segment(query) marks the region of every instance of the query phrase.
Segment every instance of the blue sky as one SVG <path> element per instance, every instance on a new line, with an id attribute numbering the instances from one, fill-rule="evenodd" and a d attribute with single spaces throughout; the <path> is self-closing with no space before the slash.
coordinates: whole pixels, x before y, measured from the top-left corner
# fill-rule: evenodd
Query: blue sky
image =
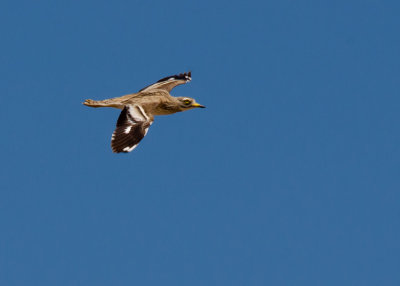
<path id="1" fill-rule="evenodd" d="M 4 1 L 0 10 L 1 51 L 0 56 L 0 122 L 3 138 L 0 143 L 0 285 L 323 285 L 400 285 L 399 170 L 399 82 L 400 70 L 399 3 L 395 1 L 208 1 L 186 2 L 154 1 Z M 86 98 L 103 99 L 134 92 L 163 77 L 190 70 L 194 73 L 192 82 L 173 90 L 172 95 L 193 97 L 208 108 L 157 118 L 139 147 L 130 154 L 112 154 L 109 141 L 120 111 L 113 109 L 90 109 L 81 104 Z"/>

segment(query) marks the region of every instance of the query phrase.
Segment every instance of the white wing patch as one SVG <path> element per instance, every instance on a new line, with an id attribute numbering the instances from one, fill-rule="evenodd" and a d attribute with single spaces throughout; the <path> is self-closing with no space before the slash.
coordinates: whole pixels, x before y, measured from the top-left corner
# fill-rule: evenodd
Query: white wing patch
<path id="1" fill-rule="evenodd" d="M 130 130 L 131 130 L 132 126 L 130 126 L 126 127 L 126 129 L 124 131 L 125 134 L 129 134 Z"/>
<path id="2" fill-rule="evenodd" d="M 136 104 L 127 106 L 123 109 L 118 119 L 115 131 L 113 133 L 111 140 L 111 145 L 113 152 L 119 153 L 122 152 L 130 152 L 135 149 L 147 133 L 148 129 L 152 122 L 149 116 L 147 115 L 142 106 Z"/>
<path id="3" fill-rule="evenodd" d="M 138 145 L 138 144 L 131 147 L 125 147 L 123 150 L 123 152 L 130 152 L 134 150 Z"/>

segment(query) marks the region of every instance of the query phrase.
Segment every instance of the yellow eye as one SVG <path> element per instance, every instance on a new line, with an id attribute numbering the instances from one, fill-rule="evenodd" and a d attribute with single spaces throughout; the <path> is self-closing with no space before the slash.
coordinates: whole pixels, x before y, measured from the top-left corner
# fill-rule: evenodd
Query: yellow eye
<path id="1" fill-rule="evenodd" d="M 183 101 L 185 105 L 189 105 L 191 102 L 191 101 L 187 99 Z"/>

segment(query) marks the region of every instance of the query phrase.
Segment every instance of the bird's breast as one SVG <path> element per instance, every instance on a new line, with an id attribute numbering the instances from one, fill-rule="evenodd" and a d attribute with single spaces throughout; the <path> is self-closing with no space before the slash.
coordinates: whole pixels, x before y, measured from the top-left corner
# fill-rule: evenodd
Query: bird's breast
<path id="1" fill-rule="evenodd" d="M 162 104 L 158 104 L 160 105 L 155 106 L 152 112 L 152 114 L 157 115 L 167 115 L 175 113 L 180 111 L 180 109 L 170 105 Z"/>
<path id="2" fill-rule="evenodd" d="M 153 115 L 167 115 L 175 113 L 181 111 L 181 109 L 179 103 L 170 96 L 162 94 L 160 95 L 159 94 L 152 96 L 148 96 L 144 98 L 143 99 L 142 105 L 146 111 L 147 112 Z"/>

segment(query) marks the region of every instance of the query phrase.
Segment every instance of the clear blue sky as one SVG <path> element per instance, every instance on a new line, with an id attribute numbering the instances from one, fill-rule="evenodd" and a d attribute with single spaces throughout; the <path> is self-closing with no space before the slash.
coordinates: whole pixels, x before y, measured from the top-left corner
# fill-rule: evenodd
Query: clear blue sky
<path id="1" fill-rule="evenodd" d="M 400 285 L 400 185 L 399 88 L 400 68 L 399 1 L 174 1 L 40 1 L 4 1 L 0 10 L 0 95 L 1 158 L 0 171 L 0 286 L 37 285 L 44 286 L 97 285 L 231 285 L 333 285 Z M 131 154 L 112 154 L 109 141 L 120 111 L 113 109 L 91 109 L 80 104 L 86 98 L 103 99 L 133 92 L 163 77 L 192 70 L 193 82 L 173 89 L 173 95 L 193 97 L 208 108 L 157 118 L 143 142 Z"/>

